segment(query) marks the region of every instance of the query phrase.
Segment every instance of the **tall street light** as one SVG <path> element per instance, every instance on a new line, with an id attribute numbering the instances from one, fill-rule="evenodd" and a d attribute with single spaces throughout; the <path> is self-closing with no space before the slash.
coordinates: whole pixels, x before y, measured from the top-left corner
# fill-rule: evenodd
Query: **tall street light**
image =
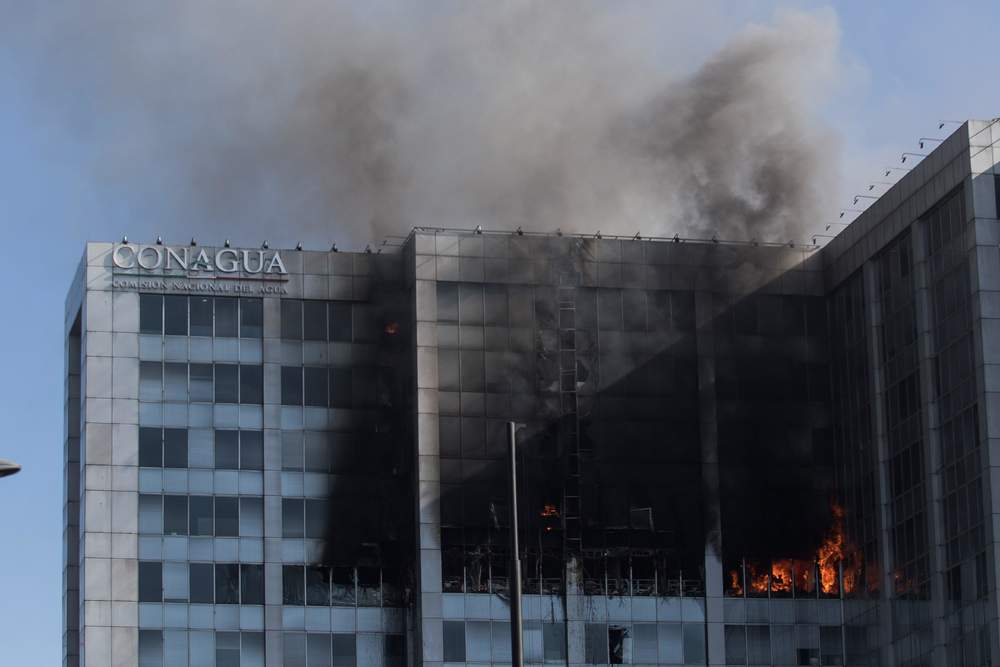
<path id="1" fill-rule="evenodd" d="M 509 519 L 511 566 L 510 586 L 511 626 L 511 641 L 512 667 L 523 667 L 523 648 L 521 596 L 521 562 L 519 552 L 519 539 L 517 497 L 516 446 L 516 423 L 510 420 L 507 427 L 508 437 L 509 487 Z"/>

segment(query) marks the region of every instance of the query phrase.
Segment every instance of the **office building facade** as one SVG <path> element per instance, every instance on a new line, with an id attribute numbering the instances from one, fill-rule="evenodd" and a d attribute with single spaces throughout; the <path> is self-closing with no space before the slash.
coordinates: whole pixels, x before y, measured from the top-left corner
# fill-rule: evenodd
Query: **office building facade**
<path id="1" fill-rule="evenodd" d="M 992 401 L 1000 259 L 993 149 L 1000 125 L 970 121 L 826 246 L 418 229 L 380 254 L 89 243 L 66 304 L 64 656 L 66 665 L 510 665 L 508 512 L 505 424 L 517 421 L 526 665 L 984 665 L 1000 663 L 991 472 Z"/>

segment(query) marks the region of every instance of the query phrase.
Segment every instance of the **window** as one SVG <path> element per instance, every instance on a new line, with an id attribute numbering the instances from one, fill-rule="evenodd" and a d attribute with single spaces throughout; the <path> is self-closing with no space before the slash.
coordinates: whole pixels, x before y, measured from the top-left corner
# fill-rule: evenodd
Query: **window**
<path id="1" fill-rule="evenodd" d="M 332 665 L 331 637 L 327 634 L 320 634 L 307 634 L 307 651 L 308 663 L 310 666 L 315 665 L 328 666 Z"/>
<path id="2" fill-rule="evenodd" d="M 306 583 L 306 603 L 311 606 L 330 606 L 330 569 L 322 566 L 309 566 L 305 569 Z"/>
<path id="3" fill-rule="evenodd" d="M 685 661 L 690 664 L 705 664 L 706 659 L 705 640 L 705 631 L 703 625 L 694 623 L 683 624 L 683 648 Z"/>
<path id="4" fill-rule="evenodd" d="M 193 536 L 210 536 L 214 535 L 214 505 L 212 496 L 191 496 L 189 500 L 189 518 L 190 534 Z"/>
<path id="5" fill-rule="evenodd" d="M 189 298 L 190 336 L 200 336 L 211 337 L 213 334 L 213 301 L 211 297 L 193 297 Z"/>
<path id="6" fill-rule="evenodd" d="M 264 578 L 263 565 L 259 564 L 240 564 L 240 578 L 241 600 L 241 604 L 262 605 L 264 602 Z"/>
<path id="7" fill-rule="evenodd" d="M 283 405 L 302 405 L 303 400 L 302 391 L 302 368 L 298 367 L 283 367 L 281 369 L 281 401 Z"/>
<path id="8" fill-rule="evenodd" d="M 190 602 L 195 603 L 205 603 L 210 604 L 214 602 L 214 566 L 210 563 L 189 563 L 189 590 Z"/>
<path id="9" fill-rule="evenodd" d="M 304 519 L 303 500 L 299 499 L 282 498 L 282 536 L 288 538 L 299 538 L 304 537 Z"/>
<path id="10" fill-rule="evenodd" d="M 138 634 L 138 661 L 139 667 L 163 667 L 163 638 L 162 631 L 156 630 L 140 630 Z"/>
<path id="11" fill-rule="evenodd" d="M 215 528 L 217 537 L 237 537 L 239 534 L 239 498 L 235 497 L 229 497 L 217 496 L 215 499 Z"/>
<path id="12" fill-rule="evenodd" d="M 327 341 L 327 306 L 326 302 L 320 301 L 306 301 L 302 303 L 303 321 L 302 331 L 304 340 L 319 341 Z"/>
<path id="13" fill-rule="evenodd" d="M 747 661 L 745 627 L 741 625 L 725 625 L 725 654 L 727 663 L 733 665 L 745 665 Z"/>
<path id="14" fill-rule="evenodd" d="M 240 365 L 240 403 L 245 404 L 263 404 L 263 387 L 262 366 L 256 365 Z"/>
<path id="15" fill-rule="evenodd" d="M 350 303 L 338 302 L 333 302 L 329 304 L 329 335 L 331 341 L 340 342 L 351 342 L 353 326 L 352 321 L 352 308 Z"/>
<path id="16" fill-rule="evenodd" d="M 143 427 L 139 427 L 139 467 L 162 467 L 163 463 L 162 456 L 162 429 Z"/>
<path id="17" fill-rule="evenodd" d="M 332 635 L 333 660 L 332 667 L 356 667 L 356 640 L 354 634 L 340 634 L 336 633 Z"/>
<path id="18" fill-rule="evenodd" d="M 215 403 L 239 403 L 239 383 L 238 379 L 239 371 L 239 367 L 234 364 L 215 364 Z"/>
<path id="19" fill-rule="evenodd" d="M 543 623 L 542 627 L 544 659 L 546 663 L 556 663 L 561 664 L 565 663 L 566 646 L 565 641 L 565 629 L 563 623 Z"/>
<path id="20" fill-rule="evenodd" d="M 162 335 L 163 331 L 163 297 L 160 295 L 148 294 L 141 294 L 139 298 L 140 317 L 140 321 L 139 325 L 140 333 Z"/>
<path id="21" fill-rule="evenodd" d="M 464 621 L 446 621 L 443 621 L 443 650 L 445 662 L 465 662 L 465 625 Z"/>
<path id="22" fill-rule="evenodd" d="M 281 336 L 283 339 L 296 340 L 302 340 L 302 302 L 297 300 L 285 299 L 281 301 Z"/>
<path id="23" fill-rule="evenodd" d="M 327 385 L 328 377 L 328 372 L 326 368 L 318 368 L 308 367 L 304 369 L 304 391 L 305 405 L 310 406 L 327 407 L 329 403 L 328 389 Z"/>
<path id="24" fill-rule="evenodd" d="M 306 635 L 303 633 L 298 633 L 284 632 L 282 638 L 282 663 L 283 667 L 307 667 L 307 662 Z"/>
<path id="25" fill-rule="evenodd" d="M 239 564 L 222 564 L 216 563 L 215 566 L 215 604 L 240 604 Z"/>
<path id="26" fill-rule="evenodd" d="M 632 661 L 638 663 L 645 663 L 652 664 L 658 662 L 658 657 L 657 646 L 658 642 L 657 635 L 657 627 L 655 623 L 635 623 L 632 628 L 633 634 L 633 654 Z"/>
<path id="27" fill-rule="evenodd" d="M 140 364 L 140 376 L 139 399 L 145 401 L 162 401 L 162 364 L 158 362 L 141 361 Z"/>
<path id="28" fill-rule="evenodd" d="M 295 470 L 299 471 L 303 470 L 303 439 L 302 432 L 298 431 L 282 431 L 282 470 Z"/>
<path id="29" fill-rule="evenodd" d="M 259 497 L 244 497 L 239 497 L 239 535 L 243 537 L 263 537 L 263 499 Z"/>
<path id="30" fill-rule="evenodd" d="M 263 303 L 261 299 L 239 299 L 240 311 L 240 338 L 262 338 L 263 322 Z"/>
<path id="31" fill-rule="evenodd" d="M 237 321 L 237 299 L 233 298 L 215 298 L 215 337 L 229 337 L 233 338 L 237 337 L 238 330 Z"/>
<path id="32" fill-rule="evenodd" d="M 352 370 L 349 368 L 330 368 L 330 406 L 337 408 L 350 408 L 353 402 L 352 381 Z"/>
<path id="33" fill-rule="evenodd" d="M 235 430 L 215 430 L 215 468 L 235 470 L 239 468 L 239 432 Z"/>
<path id="34" fill-rule="evenodd" d="M 216 658 L 215 663 L 216 667 L 240 667 L 240 632 L 216 632 Z"/>
<path id="35" fill-rule="evenodd" d="M 585 662 L 592 664 L 608 664 L 608 641 L 607 626 L 603 624 L 586 624 L 585 629 Z"/>
<path id="36" fill-rule="evenodd" d="M 165 428 L 163 431 L 163 466 L 167 468 L 186 468 L 188 465 L 188 452 L 187 429 Z"/>
<path id="37" fill-rule="evenodd" d="M 327 500 L 311 499 L 305 500 L 305 538 L 322 539 L 326 537 L 327 529 L 328 503 Z"/>
<path id="38" fill-rule="evenodd" d="M 192 363 L 189 367 L 190 382 L 189 387 L 190 402 L 212 402 L 214 397 L 213 368 L 211 364 L 206 364 Z"/>
<path id="39" fill-rule="evenodd" d="M 188 535 L 188 497 L 177 495 L 163 495 L 163 534 L 168 535 Z"/>
<path id="40" fill-rule="evenodd" d="M 405 639 L 403 635 L 395 634 L 386 634 L 384 640 L 384 661 L 385 667 L 405 667 L 406 663 L 405 643 Z"/>
<path id="41" fill-rule="evenodd" d="M 187 364 L 183 363 L 168 363 L 163 364 L 163 399 L 167 401 L 182 401 L 186 402 L 188 398 L 188 373 Z"/>
<path id="42" fill-rule="evenodd" d="M 160 495 L 140 494 L 138 506 L 139 510 L 139 530 L 140 534 L 161 534 L 163 529 L 162 506 L 162 498 Z"/>
<path id="43" fill-rule="evenodd" d="M 304 582 L 304 567 L 295 565 L 284 565 L 282 569 L 282 600 L 284 605 L 302 605 L 305 603 Z"/>
<path id="44" fill-rule="evenodd" d="M 167 335 L 173 335 L 188 336 L 188 305 L 186 296 L 177 296 L 169 295 L 163 297 L 164 305 L 164 333 Z"/>
<path id="45" fill-rule="evenodd" d="M 189 595 L 188 585 L 189 587 L 188 568 L 187 563 L 177 562 L 168 562 L 162 564 L 162 575 L 163 597 L 163 602 L 187 602 Z"/>
<path id="46" fill-rule="evenodd" d="M 139 602 L 162 602 L 162 563 L 158 562 L 144 562 L 140 561 L 138 565 L 138 574 Z"/>
<path id="47" fill-rule="evenodd" d="M 239 465 L 240 469 L 249 470 L 263 470 L 263 433 L 260 431 L 254 431 L 244 430 L 239 432 L 240 440 L 240 458 Z"/>

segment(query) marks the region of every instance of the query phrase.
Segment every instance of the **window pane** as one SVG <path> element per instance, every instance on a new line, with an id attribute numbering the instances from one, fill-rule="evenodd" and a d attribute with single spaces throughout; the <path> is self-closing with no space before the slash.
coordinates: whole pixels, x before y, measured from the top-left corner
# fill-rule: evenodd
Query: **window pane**
<path id="1" fill-rule="evenodd" d="M 491 662 L 491 629 L 489 621 L 468 621 L 465 628 L 466 659 L 471 662 Z"/>
<path id="2" fill-rule="evenodd" d="M 304 369 L 305 389 L 305 405 L 312 406 L 327 407 L 329 402 L 327 386 L 328 372 L 326 368 L 316 368 L 308 367 Z"/>
<path id="3" fill-rule="evenodd" d="M 233 298 L 220 297 L 215 299 L 215 337 L 237 337 L 237 300 Z"/>
<path id="4" fill-rule="evenodd" d="M 683 624 L 684 659 L 688 664 L 705 664 L 706 659 L 705 654 L 705 643 L 704 628 L 702 624 Z"/>
<path id="5" fill-rule="evenodd" d="M 295 633 L 287 632 L 282 635 L 283 667 L 307 667 L 306 656 L 306 635 L 303 633 Z"/>
<path id="6" fill-rule="evenodd" d="M 403 635 L 395 634 L 386 634 L 384 641 L 384 661 L 385 667 L 405 667 L 406 663 L 405 643 L 405 639 Z"/>
<path id="7" fill-rule="evenodd" d="M 727 663 L 733 665 L 746 665 L 746 648 L 745 627 L 740 625 L 725 625 L 725 655 Z"/>
<path id="8" fill-rule="evenodd" d="M 227 469 L 234 470 L 239 468 L 239 432 L 235 430 L 215 430 L 215 467 L 218 469 Z"/>
<path id="9" fill-rule="evenodd" d="M 563 623 L 542 623 L 544 658 L 545 662 L 565 663 L 565 635 Z"/>
<path id="10" fill-rule="evenodd" d="M 140 333 L 149 334 L 163 334 L 163 299 L 162 295 L 141 294 L 139 298 L 140 316 Z"/>
<path id="11" fill-rule="evenodd" d="M 658 625 L 658 646 L 659 659 L 661 663 L 670 664 L 679 664 L 683 662 L 682 625 L 679 623 L 662 623 Z"/>
<path id="12" fill-rule="evenodd" d="M 587 623 L 585 627 L 585 662 L 592 664 L 608 664 L 608 639 L 607 626 L 603 624 L 591 624 Z"/>
<path id="13" fill-rule="evenodd" d="M 349 567 L 336 567 L 332 569 L 332 600 L 334 605 L 354 606 L 356 599 L 354 569 Z"/>
<path id="14" fill-rule="evenodd" d="M 163 642 L 162 631 L 146 630 L 139 630 L 138 653 L 138 661 L 139 667 L 163 667 Z"/>
<path id="15" fill-rule="evenodd" d="M 210 563 L 189 563 L 189 595 L 191 603 L 206 603 L 210 604 L 214 602 L 214 576 L 213 578 L 214 566 Z"/>
<path id="16" fill-rule="evenodd" d="M 240 458 L 239 465 L 240 469 L 249 470 L 263 470 L 263 435 L 261 431 L 240 431 Z"/>
<path id="17" fill-rule="evenodd" d="M 216 658 L 215 667 L 240 667 L 240 633 L 236 632 L 216 632 Z"/>
<path id="18" fill-rule="evenodd" d="M 187 429 L 165 428 L 163 432 L 164 467 L 171 468 L 186 468 L 188 464 L 188 454 Z"/>
<path id="19" fill-rule="evenodd" d="M 352 406 L 352 373 L 350 368 L 332 368 L 330 371 L 330 407 L 349 408 Z"/>
<path id="20" fill-rule="evenodd" d="M 281 369 L 281 400 L 283 405 L 302 405 L 302 368 L 298 367 L 283 367 Z"/>
<path id="21" fill-rule="evenodd" d="M 238 376 L 238 366 L 233 364 L 215 364 L 215 402 L 220 403 L 237 403 L 239 395 Z"/>
<path id="22" fill-rule="evenodd" d="M 238 536 L 239 523 L 238 519 L 239 511 L 238 498 L 234 497 L 224 497 L 220 496 L 215 498 L 215 528 L 217 537 L 234 537 Z"/>
<path id="23" fill-rule="evenodd" d="M 356 637 L 352 634 L 332 634 L 333 662 L 334 667 L 356 667 Z"/>
<path id="24" fill-rule="evenodd" d="M 352 308 L 350 303 L 338 302 L 333 302 L 329 304 L 329 334 L 330 340 L 340 342 L 351 342 L 352 338 Z"/>
<path id="25" fill-rule="evenodd" d="M 263 500 L 259 497 L 241 497 L 239 500 L 240 505 L 239 532 L 240 536 L 245 537 L 263 537 Z"/>
<path id="26" fill-rule="evenodd" d="M 162 573 L 163 597 L 164 602 L 188 602 L 188 588 L 189 584 L 188 567 L 187 563 L 177 562 L 168 562 L 163 564 Z"/>
<path id="27" fill-rule="evenodd" d="M 330 472 L 330 443 L 329 439 L 334 434 L 310 431 L 305 433 L 304 452 L 305 450 L 305 470 L 315 472 Z"/>
<path id="28" fill-rule="evenodd" d="M 282 501 L 282 536 L 288 538 L 300 538 L 304 536 L 303 500 L 299 499 L 292 499 L 284 498 Z"/>
<path id="29" fill-rule="evenodd" d="M 192 363 L 189 368 L 190 376 L 190 383 L 189 388 L 190 400 L 194 402 L 212 402 L 214 395 L 213 368 L 211 364 L 202 364 Z"/>
<path id="30" fill-rule="evenodd" d="M 162 498 L 160 495 L 140 494 L 138 503 L 139 513 L 139 530 L 140 534 L 161 534 L 163 529 L 162 520 Z"/>
<path id="31" fill-rule="evenodd" d="M 204 336 L 211 337 L 213 334 L 213 302 L 211 297 L 190 297 L 189 303 L 190 311 L 190 336 Z"/>
<path id="32" fill-rule="evenodd" d="M 283 299 L 281 302 L 281 336 L 283 339 L 296 340 L 301 340 L 302 336 L 302 302 L 297 300 Z"/>
<path id="33" fill-rule="evenodd" d="M 188 373 L 187 364 L 181 363 L 165 363 L 163 383 L 164 387 L 164 400 L 173 401 L 182 401 L 186 402 L 188 399 L 187 386 L 187 375 Z"/>
<path id="34" fill-rule="evenodd" d="M 305 504 L 306 523 L 305 526 L 305 536 L 308 538 L 323 539 L 326 535 L 326 531 L 328 510 L 328 504 L 326 500 L 310 499 L 306 499 Z"/>
<path id="35" fill-rule="evenodd" d="M 194 536 L 210 536 L 214 535 L 214 505 L 212 496 L 190 496 L 189 508 L 190 534 Z"/>
<path id="36" fill-rule="evenodd" d="M 306 568 L 306 588 L 307 604 L 315 606 L 330 606 L 330 569 L 322 566 L 310 566 Z"/>
<path id="37" fill-rule="evenodd" d="M 138 593 L 140 602 L 162 602 L 162 564 L 159 562 L 139 562 L 138 567 Z"/>
<path id="38" fill-rule="evenodd" d="M 164 516 L 163 527 L 163 533 L 167 535 L 184 535 L 188 534 L 188 496 L 166 495 L 163 498 L 163 512 Z"/>
<path id="39" fill-rule="evenodd" d="M 265 667 L 264 634 L 261 632 L 241 632 L 241 638 L 242 646 L 240 667 Z"/>
<path id="40" fill-rule="evenodd" d="M 282 431 L 282 470 L 297 470 L 301 471 L 303 468 L 303 445 L 301 432 Z"/>
<path id="41" fill-rule="evenodd" d="M 240 365 L 240 402 L 243 404 L 263 404 L 263 393 L 262 366 L 258 365 Z"/>
<path id="42" fill-rule="evenodd" d="M 443 645 L 444 661 L 449 662 L 465 662 L 465 626 L 464 621 L 443 621 Z"/>
<path id="43" fill-rule="evenodd" d="M 307 634 L 307 643 L 308 663 L 309 667 L 332 667 L 331 642 L 330 634 L 320 633 L 313 634 Z"/>
<path id="44" fill-rule="evenodd" d="M 303 304 L 303 337 L 306 340 L 321 341 L 327 341 L 327 307 L 326 302 L 320 301 L 305 301 Z"/>
<path id="45" fill-rule="evenodd" d="M 263 604 L 264 596 L 263 569 L 263 565 L 259 564 L 240 564 L 241 574 L 241 596 L 242 604 Z"/>
<path id="46" fill-rule="evenodd" d="M 283 604 L 288 605 L 303 605 L 305 600 L 304 593 L 304 566 L 284 565 L 282 569 L 283 595 Z"/>
<path id="47" fill-rule="evenodd" d="M 149 401 L 162 401 L 162 366 L 161 362 L 156 362 L 142 361 L 140 364 L 140 387 L 139 394 L 140 400 Z"/>
<path id="48" fill-rule="evenodd" d="M 262 338 L 263 318 L 262 300 L 259 299 L 239 298 L 240 308 L 240 337 L 245 338 Z"/>
<path id="49" fill-rule="evenodd" d="M 240 585 L 239 584 L 239 564 L 215 564 L 215 604 L 239 604 Z"/>
<path id="50" fill-rule="evenodd" d="M 164 297 L 164 330 L 167 335 L 179 335 L 184 336 L 188 335 L 188 324 L 187 320 L 188 312 L 187 296 L 175 296 L 169 295 Z"/>
<path id="51" fill-rule="evenodd" d="M 162 467 L 162 453 L 161 430 L 157 428 L 149 428 L 143 427 L 139 429 L 139 466 L 144 467 Z"/>

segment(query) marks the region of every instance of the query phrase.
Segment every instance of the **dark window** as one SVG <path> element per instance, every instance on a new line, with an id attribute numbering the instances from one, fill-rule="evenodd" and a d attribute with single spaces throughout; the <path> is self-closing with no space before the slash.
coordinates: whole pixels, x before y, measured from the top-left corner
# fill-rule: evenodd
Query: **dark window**
<path id="1" fill-rule="evenodd" d="M 238 403 L 239 395 L 239 367 L 234 364 L 215 364 L 215 403 Z"/>
<path id="2" fill-rule="evenodd" d="M 327 309 L 326 302 L 320 301 L 305 301 L 303 304 L 303 337 L 305 340 L 318 341 L 327 341 Z"/>
<path id="3" fill-rule="evenodd" d="M 302 405 L 302 368 L 298 367 L 281 367 L 281 400 L 283 405 Z"/>
<path id="4" fill-rule="evenodd" d="M 329 402 L 327 382 L 328 378 L 328 371 L 324 368 L 318 368 L 308 367 L 304 369 L 304 391 L 305 405 L 314 406 L 327 407 Z"/>
<path id="5" fill-rule="evenodd" d="M 294 340 L 302 340 L 302 302 L 297 300 L 291 300 L 287 299 L 281 301 L 281 337 L 285 339 Z"/>
<path id="6" fill-rule="evenodd" d="M 168 428 L 163 429 L 163 465 L 167 468 L 186 468 L 188 465 L 188 434 L 186 429 Z"/>
<path id="7" fill-rule="evenodd" d="M 240 337 L 245 338 L 261 338 L 263 327 L 263 311 L 261 299 L 239 299 L 240 309 Z"/>
<path id="8" fill-rule="evenodd" d="M 282 536 L 288 538 L 300 538 L 304 536 L 303 509 L 303 500 L 299 499 L 282 498 Z"/>
<path id="9" fill-rule="evenodd" d="M 354 569 L 349 567 L 336 567 L 332 569 L 332 599 L 334 605 L 354 606 L 356 599 L 355 582 Z"/>
<path id="10" fill-rule="evenodd" d="M 239 564 L 215 564 L 215 604 L 240 604 L 239 568 Z"/>
<path id="11" fill-rule="evenodd" d="M 330 340 L 338 342 L 351 342 L 352 338 L 352 309 L 350 303 L 338 302 L 333 302 L 329 304 L 329 334 Z"/>
<path id="12" fill-rule="evenodd" d="M 259 564 L 240 564 L 241 600 L 242 604 L 262 605 L 264 601 L 264 578 L 263 565 Z"/>
<path id="13" fill-rule="evenodd" d="M 245 404 L 263 404 L 263 389 L 262 366 L 256 365 L 240 365 L 240 403 Z"/>
<path id="14" fill-rule="evenodd" d="M 234 430 L 215 430 L 215 468 L 220 469 L 227 469 L 234 470 L 239 468 L 239 432 Z"/>
<path id="15" fill-rule="evenodd" d="M 142 427 L 139 430 L 139 466 L 144 467 L 162 467 L 162 434 L 161 429 Z"/>
<path id="16" fill-rule="evenodd" d="M 385 634 L 384 645 L 385 667 L 405 667 L 406 663 L 405 645 L 404 636 L 397 634 Z"/>
<path id="17" fill-rule="evenodd" d="M 237 337 L 238 330 L 237 311 L 238 313 L 237 300 L 234 298 L 227 298 L 224 297 L 215 299 L 215 337 Z"/>
<path id="18" fill-rule="evenodd" d="M 304 566 L 284 565 L 282 569 L 283 595 L 283 604 L 288 605 L 303 605 L 305 600 L 304 589 Z"/>
<path id="19" fill-rule="evenodd" d="M 139 602 L 158 602 L 162 601 L 162 563 L 158 562 L 142 562 L 140 561 L 138 565 L 138 574 Z"/>
<path id="20" fill-rule="evenodd" d="M 308 605 L 317 606 L 330 606 L 330 569 L 322 566 L 310 566 L 306 568 L 306 600 Z"/>
<path id="21" fill-rule="evenodd" d="M 240 667 L 240 632 L 217 632 L 215 635 L 215 650 L 216 654 L 215 663 L 215 667 Z"/>
<path id="22" fill-rule="evenodd" d="M 212 402 L 214 397 L 214 391 L 213 368 L 212 364 L 191 363 L 189 367 L 189 375 L 190 379 L 189 390 L 190 400 L 193 402 Z"/>
<path id="23" fill-rule="evenodd" d="M 215 498 L 215 533 L 217 537 L 235 537 L 239 535 L 239 521 L 238 498 L 234 497 L 224 497 L 220 496 Z"/>
<path id="24" fill-rule="evenodd" d="M 326 500 L 308 499 L 305 502 L 305 537 L 310 538 L 321 539 L 325 537 L 326 533 L 328 509 L 328 504 Z"/>
<path id="25" fill-rule="evenodd" d="M 213 302 L 211 297 L 191 297 L 189 302 L 190 312 L 190 335 L 211 337 L 213 334 Z"/>
<path id="26" fill-rule="evenodd" d="M 352 405 L 352 372 L 350 368 L 332 368 L 330 371 L 330 406 L 340 408 L 350 408 Z"/>
<path id="27" fill-rule="evenodd" d="M 167 535 L 184 535 L 188 534 L 188 497 L 177 495 L 164 495 L 163 500 L 163 532 Z"/>
<path id="28" fill-rule="evenodd" d="M 745 627 L 741 625 L 726 625 L 724 629 L 725 635 L 725 651 L 726 663 L 733 665 L 745 665 L 747 659 Z"/>
<path id="29" fill-rule="evenodd" d="M 544 660 L 546 663 L 551 662 L 565 662 L 565 637 L 564 626 L 560 623 L 543 623 L 543 642 Z"/>
<path id="30" fill-rule="evenodd" d="M 162 335 L 163 331 L 163 297 L 160 295 L 142 294 L 139 301 L 140 307 L 140 333 Z"/>
<path id="31" fill-rule="evenodd" d="M 330 635 L 323 633 L 310 633 L 306 635 L 307 647 L 307 661 L 309 665 L 321 665 L 325 667 L 332 666 L 331 643 Z"/>
<path id="32" fill-rule="evenodd" d="M 332 637 L 333 658 L 332 667 L 356 667 L 356 638 L 354 634 L 344 634 L 334 633 Z"/>
<path id="33" fill-rule="evenodd" d="M 212 564 L 208 563 L 191 563 L 189 566 L 189 594 L 191 603 L 206 603 L 210 604 L 214 602 L 214 579 L 213 574 L 214 568 Z"/>
<path id="34" fill-rule="evenodd" d="M 189 518 L 190 534 L 196 536 L 214 536 L 214 521 L 213 496 L 191 496 L 189 500 Z"/>
<path id="35" fill-rule="evenodd" d="M 263 433 L 260 431 L 253 431 L 245 430 L 239 432 L 240 440 L 240 455 L 239 468 L 246 470 L 263 470 Z"/>
<path id="36" fill-rule="evenodd" d="M 162 631 L 158 630 L 140 630 L 138 633 L 138 657 L 139 667 L 163 667 L 163 640 Z"/>
<path id="37" fill-rule="evenodd" d="M 464 621 L 443 621 L 443 650 L 445 662 L 465 662 L 465 626 Z"/>
<path id="38" fill-rule="evenodd" d="M 168 335 L 179 335 L 184 336 L 188 335 L 188 308 L 187 297 L 183 296 L 164 296 L 164 332 Z"/>

